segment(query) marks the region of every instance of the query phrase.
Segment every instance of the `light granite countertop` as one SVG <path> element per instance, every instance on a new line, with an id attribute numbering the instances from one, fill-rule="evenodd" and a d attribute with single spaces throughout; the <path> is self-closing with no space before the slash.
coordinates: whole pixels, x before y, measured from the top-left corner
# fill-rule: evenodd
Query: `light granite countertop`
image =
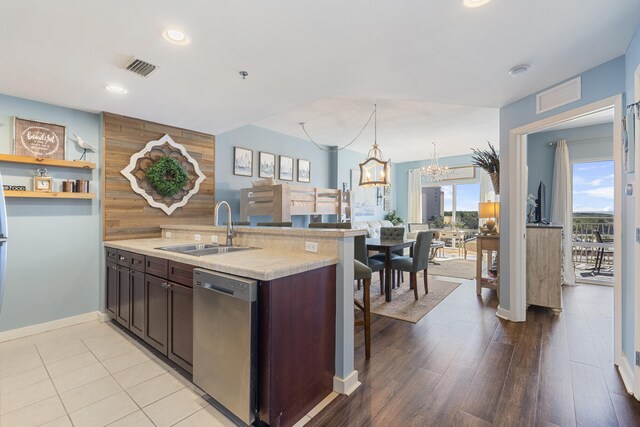
<path id="1" fill-rule="evenodd" d="M 170 239 L 152 238 L 150 239 L 135 239 L 104 242 L 104 246 L 171 260 L 221 272 L 254 279 L 266 281 L 288 276 L 331 265 L 337 264 L 337 258 L 304 252 L 296 252 L 268 249 L 254 249 L 223 254 L 200 256 L 193 256 L 156 249 L 163 246 L 186 244 L 194 244 L 193 241 Z"/>

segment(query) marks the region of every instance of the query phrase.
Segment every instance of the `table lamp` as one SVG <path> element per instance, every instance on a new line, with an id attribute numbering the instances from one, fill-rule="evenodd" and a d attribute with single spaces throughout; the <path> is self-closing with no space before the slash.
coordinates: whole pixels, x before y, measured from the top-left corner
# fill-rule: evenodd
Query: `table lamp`
<path id="1" fill-rule="evenodd" d="M 500 202 L 479 202 L 478 217 L 481 219 L 487 219 L 483 227 L 481 227 L 481 232 L 489 234 L 498 234 L 498 225 L 497 221 L 499 220 L 500 206 Z"/>

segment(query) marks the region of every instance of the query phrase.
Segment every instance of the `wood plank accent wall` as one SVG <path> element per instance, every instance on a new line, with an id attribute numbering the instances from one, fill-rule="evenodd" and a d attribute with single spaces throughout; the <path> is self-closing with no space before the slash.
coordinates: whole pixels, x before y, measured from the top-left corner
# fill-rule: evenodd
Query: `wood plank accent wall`
<path id="1" fill-rule="evenodd" d="M 102 199 L 103 240 L 110 240 L 160 237 L 161 233 L 159 226 L 163 224 L 213 224 L 213 218 L 215 199 L 215 136 L 109 113 L 103 113 Z M 177 209 L 170 215 L 166 215 L 162 210 L 150 207 L 143 197 L 132 191 L 129 181 L 119 172 L 129 164 L 131 155 L 140 150 L 150 141 L 159 139 L 167 133 L 176 143 L 182 144 L 189 153 L 198 163 L 206 178 L 201 184 L 199 192 L 190 198 L 185 206 Z"/>

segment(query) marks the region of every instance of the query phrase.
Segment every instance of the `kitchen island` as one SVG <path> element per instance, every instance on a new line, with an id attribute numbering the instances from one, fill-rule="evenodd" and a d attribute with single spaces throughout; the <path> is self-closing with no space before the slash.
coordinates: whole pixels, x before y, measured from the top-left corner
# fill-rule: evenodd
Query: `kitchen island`
<path id="1" fill-rule="evenodd" d="M 194 266 L 259 281 L 258 302 L 258 393 L 260 418 L 271 425 L 293 425 L 333 391 L 348 394 L 358 386 L 357 372 L 353 370 L 353 288 L 352 283 L 353 237 L 364 232 L 357 230 L 333 230 L 235 227 L 234 246 L 249 246 L 253 249 L 216 255 L 194 256 L 156 249 L 160 247 L 189 243 L 225 242 L 226 227 L 188 226 L 163 226 L 162 238 L 122 240 L 106 242 L 106 309 L 112 318 L 187 370 L 191 371 L 193 340 L 189 339 L 192 329 L 193 291 L 189 282 Z M 156 325 L 168 324 L 167 332 Z M 132 273 L 122 274 L 122 270 L 128 268 Z"/>

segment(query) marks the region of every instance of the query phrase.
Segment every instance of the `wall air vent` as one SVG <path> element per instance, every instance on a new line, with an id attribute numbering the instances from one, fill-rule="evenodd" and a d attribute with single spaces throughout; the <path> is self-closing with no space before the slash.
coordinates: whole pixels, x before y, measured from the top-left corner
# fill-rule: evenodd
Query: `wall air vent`
<path id="1" fill-rule="evenodd" d="M 536 115 L 559 107 L 581 99 L 581 77 L 573 79 L 549 89 L 536 95 Z"/>
<path id="2" fill-rule="evenodd" d="M 141 76 L 147 77 L 159 67 L 143 60 L 135 57 L 129 60 L 125 66 L 126 69 L 132 72 Z"/>

